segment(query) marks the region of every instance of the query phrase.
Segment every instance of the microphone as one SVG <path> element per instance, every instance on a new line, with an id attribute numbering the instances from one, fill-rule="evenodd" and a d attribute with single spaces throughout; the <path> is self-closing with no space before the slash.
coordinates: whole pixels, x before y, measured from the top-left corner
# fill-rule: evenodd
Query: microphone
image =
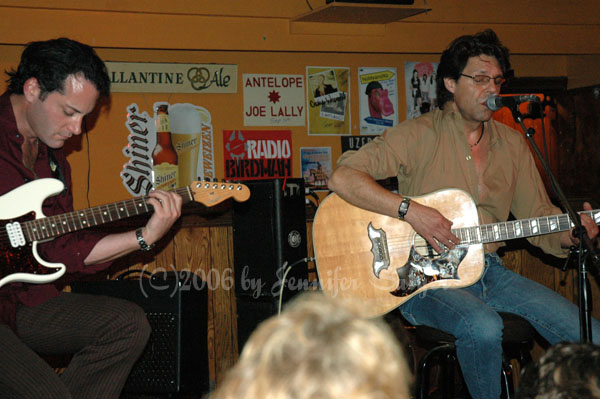
<path id="1" fill-rule="evenodd" d="M 526 102 L 540 102 L 539 96 L 533 95 L 529 95 L 507 96 L 502 97 L 498 95 L 494 94 L 489 96 L 486 100 L 486 105 L 490 110 L 495 111 L 499 110 L 503 107 L 510 107 Z"/>

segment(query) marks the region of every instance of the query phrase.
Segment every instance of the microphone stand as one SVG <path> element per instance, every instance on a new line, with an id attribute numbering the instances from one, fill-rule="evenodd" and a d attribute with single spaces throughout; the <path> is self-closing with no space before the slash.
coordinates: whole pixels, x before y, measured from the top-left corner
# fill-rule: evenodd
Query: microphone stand
<path id="1" fill-rule="evenodd" d="M 566 210 L 570 220 L 575 226 L 573 233 L 579 240 L 578 250 L 571 246 L 571 253 L 577 252 L 578 256 L 578 278 L 580 333 L 580 339 L 581 343 L 592 343 L 591 315 L 591 309 L 590 305 L 591 297 L 586 259 L 589 256 L 594 265 L 600 265 L 600 258 L 596 252 L 594 246 L 585 229 L 581 224 L 580 217 L 572 208 L 563 192 L 554 177 L 545 159 L 542 155 L 537 145 L 533 139 L 536 130 L 532 128 L 527 129 L 524 124 L 522 116 L 518 109 L 518 105 L 516 102 L 508 106 L 512 113 L 514 120 L 519 123 L 537 157 L 542 164 L 550 181 L 552 186 Z"/>

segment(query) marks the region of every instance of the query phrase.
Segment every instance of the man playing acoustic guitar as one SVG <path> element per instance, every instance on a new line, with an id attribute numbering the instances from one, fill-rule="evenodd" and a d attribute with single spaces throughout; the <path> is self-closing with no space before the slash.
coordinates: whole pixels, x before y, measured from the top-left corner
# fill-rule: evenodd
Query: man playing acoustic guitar
<path id="1" fill-rule="evenodd" d="M 459 37 L 443 52 L 437 72 L 437 96 L 440 108 L 415 119 L 399 124 L 356 151 L 344 153 L 329 181 L 329 188 L 352 205 L 369 211 L 403 220 L 438 253 L 444 252 L 442 245 L 449 249 L 455 248 L 475 231 L 467 231 L 460 239 L 451 229 L 453 224 L 439 209 L 425 205 L 418 197 L 411 201 L 409 197 L 422 196 L 444 189 L 456 188 L 470 194 L 476 205 L 476 217 L 482 223 L 506 222 L 511 212 L 518 219 L 555 215 L 562 212 L 550 202 L 526 142 L 521 133 L 491 119 L 493 112 L 486 105 L 487 97 L 498 94 L 510 67 L 508 49 L 502 45 L 493 31 L 489 30 L 470 36 Z M 560 341 L 577 341 L 579 337 L 578 308 L 552 290 L 505 269 L 496 251 L 503 243 L 499 240 L 484 244 L 485 260 L 481 276 L 474 284 L 461 288 L 424 290 L 399 306 L 403 316 L 412 323 L 429 325 L 455 336 L 458 359 L 470 393 L 474 399 L 500 398 L 502 320 L 498 312 L 514 313 L 526 318 L 551 345 Z M 531 243 L 556 256 L 566 257 L 568 247 L 578 242 L 567 229 L 561 233 L 540 235 L 527 238 Z M 376 179 L 382 179 L 397 175 L 400 195 L 390 192 L 376 183 Z M 590 238 L 595 241 L 599 228 L 588 215 L 582 215 L 581 220 Z M 592 320 L 594 342 L 600 341 L 600 323 Z M 385 265 L 377 265 L 376 274 L 385 272 Z M 587 202 L 583 208 L 589 211 L 592 207 Z"/>
<path id="2" fill-rule="evenodd" d="M 61 294 L 53 284 L 35 284 L 13 283 L 0 288 L 0 397 L 21 398 L 118 398 L 133 365 L 141 353 L 149 337 L 150 327 L 143 310 L 133 303 L 106 297 L 66 293 Z M 43 205 L 44 215 L 64 214 L 73 210 L 70 168 L 62 148 L 67 139 L 82 132 L 82 121 L 95 107 L 99 96 L 109 96 L 110 81 L 104 64 L 91 47 L 68 39 L 31 43 L 24 51 L 17 70 L 9 73 L 9 89 L 0 98 L 0 195 L 41 178 L 59 178 L 67 187 L 63 192 L 46 200 Z M 68 273 L 93 273 L 108 267 L 112 260 L 137 250 L 148 248 L 165 234 L 181 214 L 182 197 L 174 192 L 155 191 L 149 195 L 148 202 L 154 211 L 146 225 L 136 231 L 107 235 L 86 231 L 67 234 L 39 246 L 39 255 L 47 261 L 64 263 Z M 60 377 L 38 354 L 74 354 L 70 364 Z M 16 208 L 32 198 L 22 198 L 19 203 L 3 204 L 3 213 L 12 206 Z M 10 254 L 3 253 L 2 263 L 10 261 Z M 4 224 L 2 240 L 6 240 Z"/>

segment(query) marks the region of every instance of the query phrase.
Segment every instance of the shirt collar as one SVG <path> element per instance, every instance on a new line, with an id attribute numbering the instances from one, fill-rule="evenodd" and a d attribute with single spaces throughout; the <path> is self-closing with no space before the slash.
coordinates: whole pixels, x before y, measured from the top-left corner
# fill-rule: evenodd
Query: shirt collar
<path id="1" fill-rule="evenodd" d="M 19 154 L 21 154 L 21 147 L 25 137 L 19 132 L 16 120 L 10 99 L 10 93 L 6 92 L 0 96 L 0 115 L 0 126 L 4 127 L 0 131 L 5 134 L 8 141 L 18 149 Z M 48 149 L 46 145 L 39 141 L 38 146 L 38 159 L 45 159 L 47 156 Z"/>
<path id="2" fill-rule="evenodd" d="M 455 102 L 453 101 L 448 101 L 445 105 L 442 111 L 442 118 L 446 123 L 450 123 L 454 128 L 453 130 L 456 134 L 463 133 L 463 119 Z M 492 118 L 488 121 L 484 123 L 485 134 L 488 135 L 489 147 L 491 148 L 497 144 L 500 139 L 496 127 L 499 122 L 498 122 Z M 460 135 L 466 140 L 465 134 Z"/>

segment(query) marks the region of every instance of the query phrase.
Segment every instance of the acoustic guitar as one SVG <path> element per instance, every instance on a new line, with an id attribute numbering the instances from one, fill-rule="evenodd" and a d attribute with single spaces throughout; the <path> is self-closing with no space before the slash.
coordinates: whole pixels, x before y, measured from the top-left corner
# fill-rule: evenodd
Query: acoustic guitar
<path id="1" fill-rule="evenodd" d="M 411 198 L 411 200 L 436 209 L 453 222 L 453 232 L 462 242 L 454 248 L 439 254 L 419 235 L 414 231 L 409 223 L 353 206 L 334 193 L 324 199 L 317 210 L 313 224 L 313 245 L 320 284 L 325 294 L 359 306 L 359 311 L 366 317 L 375 317 L 389 312 L 412 297 L 429 289 L 466 287 L 478 281 L 483 272 L 484 260 L 483 244 L 570 230 L 573 226 L 567 214 L 479 225 L 476 205 L 469 194 L 460 189 L 444 189 L 425 195 Z M 600 210 L 585 211 L 596 223 L 600 225 Z"/>

